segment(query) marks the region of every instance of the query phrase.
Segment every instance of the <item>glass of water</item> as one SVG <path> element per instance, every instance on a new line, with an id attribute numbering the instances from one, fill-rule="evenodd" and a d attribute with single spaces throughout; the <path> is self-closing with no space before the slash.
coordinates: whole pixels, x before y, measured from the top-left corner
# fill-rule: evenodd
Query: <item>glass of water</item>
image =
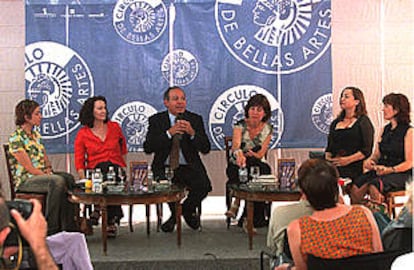
<path id="1" fill-rule="evenodd" d="M 125 186 L 125 183 L 124 178 L 125 180 L 126 175 L 122 167 L 118 167 L 118 178 L 120 179 L 120 183 L 119 184 L 123 186 L 124 184 Z"/>
<path id="2" fill-rule="evenodd" d="M 253 181 L 257 181 L 257 180 L 260 175 L 260 170 L 259 166 L 251 166 L 250 169 L 250 174 L 253 180 Z"/>
<path id="3" fill-rule="evenodd" d="M 165 166 L 165 176 L 167 179 L 170 185 L 172 182 L 172 180 L 174 176 L 174 172 L 171 168 L 167 166 L 166 168 Z"/>

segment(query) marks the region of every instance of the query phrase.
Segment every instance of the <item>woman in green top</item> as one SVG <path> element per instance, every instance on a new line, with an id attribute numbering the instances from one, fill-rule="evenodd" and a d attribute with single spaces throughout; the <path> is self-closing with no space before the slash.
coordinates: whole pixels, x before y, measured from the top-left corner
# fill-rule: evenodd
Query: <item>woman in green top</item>
<path id="1" fill-rule="evenodd" d="M 47 193 L 45 214 L 48 225 L 48 235 L 56 233 L 60 231 L 74 231 L 77 229 L 74 219 L 74 209 L 73 204 L 68 201 L 67 194 L 67 189 L 73 186 L 74 180 L 73 176 L 67 173 L 60 172 L 54 174 L 52 167 L 45 150 L 40 133 L 33 128 L 40 125 L 42 117 L 39 104 L 34 101 L 26 99 L 18 103 L 15 109 L 15 123 L 17 128 L 11 135 L 9 139 L 9 149 L 11 156 L 12 171 L 14 176 L 15 188 L 16 192 L 34 192 Z"/>

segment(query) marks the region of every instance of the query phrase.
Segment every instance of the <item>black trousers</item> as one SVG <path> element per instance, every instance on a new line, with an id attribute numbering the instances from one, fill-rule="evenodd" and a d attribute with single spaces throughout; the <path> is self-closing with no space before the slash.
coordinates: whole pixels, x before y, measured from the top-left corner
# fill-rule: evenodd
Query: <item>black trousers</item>
<path id="1" fill-rule="evenodd" d="M 124 215 L 123 214 L 122 209 L 120 205 L 108 205 L 107 208 L 107 212 L 108 224 L 115 223 L 119 224 Z M 106 180 L 106 175 L 108 172 L 110 166 L 113 166 L 116 174 L 117 176 L 117 181 L 119 181 L 118 176 L 118 169 L 120 166 L 111 162 L 107 161 L 109 162 L 102 162 L 98 164 L 95 168 L 100 168 L 104 177 L 104 180 Z"/>
<path id="2" fill-rule="evenodd" d="M 207 177 L 202 173 L 198 170 L 190 166 L 186 165 L 180 165 L 174 172 L 174 176 L 172 182 L 177 185 L 187 188 L 189 192 L 185 200 L 182 205 L 182 209 L 183 215 L 190 215 L 195 213 L 197 206 L 201 205 L 202 200 L 206 197 L 211 189 L 210 183 Z M 173 216 L 175 216 L 175 203 L 169 203 L 169 207 Z"/>

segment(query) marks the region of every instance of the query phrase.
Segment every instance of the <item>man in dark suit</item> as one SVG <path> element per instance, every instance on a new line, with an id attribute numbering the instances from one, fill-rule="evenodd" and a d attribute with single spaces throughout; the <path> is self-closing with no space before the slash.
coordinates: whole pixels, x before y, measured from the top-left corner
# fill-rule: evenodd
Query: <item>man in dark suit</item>
<path id="1" fill-rule="evenodd" d="M 144 145 L 144 151 L 149 154 L 154 152 L 154 157 L 152 167 L 155 179 L 164 177 L 165 168 L 171 161 L 170 155 L 174 136 L 179 140 L 179 165 L 174 171 L 173 183 L 187 187 L 189 191 L 187 198 L 183 203 L 183 215 L 186 222 L 191 228 L 196 229 L 200 227 L 200 220 L 196 213 L 196 208 L 211 190 L 211 184 L 204 166 L 200 158 L 199 152 L 206 154 L 210 151 L 210 143 L 204 129 L 203 121 L 201 116 L 186 110 L 186 97 L 184 91 L 178 87 L 173 86 L 167 89 L 164 95 L 164 104 L 168 110 L 155 114 L 149 118 L 149 126 Z M 165 232 L 173 232 L 175 225 L 175 204 L 169 204 L 172 215 L 160 228 Z"/>

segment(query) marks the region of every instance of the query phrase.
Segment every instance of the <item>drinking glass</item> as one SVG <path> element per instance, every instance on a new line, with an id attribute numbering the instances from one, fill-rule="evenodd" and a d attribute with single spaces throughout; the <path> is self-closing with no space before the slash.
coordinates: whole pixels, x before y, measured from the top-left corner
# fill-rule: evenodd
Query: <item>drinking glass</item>
<path id="1" fill-rule="evenodd" d="M 122 167 L 118 167 L 118 176 L 120 180 L 120 184 L 119 182 L 120 185 L 124 185 L 125 181 L 124 183 L 125 176 L 126 176 L 124 171 Z"/>
<path id="2" fill-rule="evenodd" d="M 92 179 L 92 175 L 94 171 L 93 169 L 86 169 L 85 175 L 86 179 Z"/>
<path id="3" fill-rule="evenodd" d="M 174 171 L 169 167 L 165 167 L 165 176 L 167 179 L 170 185 L 172 182 L 172 180 L 174 175 Z"/>
<path id="4" fill-rule="evenodd" d="M 251 166 L 250 169 L 250 174 L 254 181 L 258 181 L 257 180 L 260 175 L 260 170 L 259 166 Z"/>

